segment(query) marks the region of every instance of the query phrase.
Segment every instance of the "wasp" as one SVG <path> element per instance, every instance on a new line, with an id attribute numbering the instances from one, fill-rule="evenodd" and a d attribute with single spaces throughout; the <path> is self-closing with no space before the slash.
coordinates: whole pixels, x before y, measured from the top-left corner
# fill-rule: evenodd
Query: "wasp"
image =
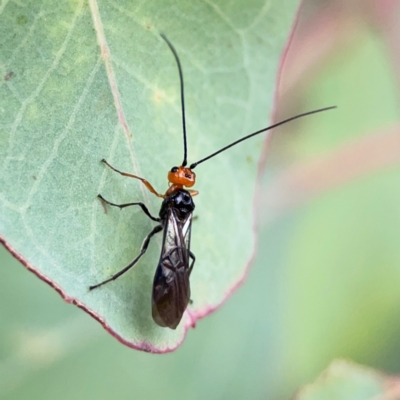
<path id="1" fill-rule="evenodd" d="M 124 176 L 140 180 L 151 193 L 163 199 L 158 217 L 152 216 L 145 204 L 141 202 L 135 202 L 123 204 L 116 204 L 109 201 L 99 194 L 100 200 L 111 206 L 122 208 L 133 206 L 139 206 L 150 219 L 158 223 L 144 239 L 139 253 L 131 263 L 108 279 L 88 288 L 92 290 L 118 278 L 137 264 L 140 259 L 146 252 L 152 237 L 158 233 L 163 232 L 162 247 L 160 257 L 153 281 L 152 298 L 152 316 L 155 323 L 162 327 L 176 329 L 191 299 L 190 294 L 190 283 L 189 279 L 196 259 L 190 248 L 193 210 L 196 208 L 192 198 L 198 194 L 197 190 L 188 189 L 194 186 L 196 178 L 193 168 L 243 141 L 293 120 L 309 115 L 337 108 L 333 106 L 314 110 L 294 116 L 241 138 L 187 167 L 187 147 L 185 115 L 184 84 L 181 64 L 177 53 L 174 47 L 164 34 L 161 34 L 162 39 L 166 42 L 173 55 L 176 62 L 180 81 L 180 91 L 182 118 L 184 156 L 181 165 L 171 168 L 167 175 L 169 186 L 164 194 L 157 192 L 149 181 L 136 175 L 118 170 L 111 165 L 104 159 L 102 161 L 107 167 Z"/>

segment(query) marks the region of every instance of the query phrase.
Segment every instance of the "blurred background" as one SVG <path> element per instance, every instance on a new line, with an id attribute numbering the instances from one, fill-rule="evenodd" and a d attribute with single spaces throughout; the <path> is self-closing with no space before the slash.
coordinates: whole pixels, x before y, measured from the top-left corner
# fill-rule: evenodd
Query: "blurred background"
<path id="1" fill-rule="evenodd" d="M 337 110 L 295 122 L 282 129 L 266 145 L 266 156 L 262 163 L 258 197 L 259 251 L 247 280 L 219 310 L 198 323 L 177 351 L 164 355 L 151 355 L 129 349 L 108 335 L 99 324 L 77 308 L 67 304 L 47 285 L 28 272 L 0 247 L 0 399 L 106 399 L 117 398 L 154 399 L 288 399 L 303 385 L 314 380 L 335 358 L 347 358 L 391 374 L 400 374 L 400 125 L 399 121 L 400 49 L 400 2 L 391 0 L 304 1 L 278 86 L 275 121 L 314 108 L 337 105 Z"/>

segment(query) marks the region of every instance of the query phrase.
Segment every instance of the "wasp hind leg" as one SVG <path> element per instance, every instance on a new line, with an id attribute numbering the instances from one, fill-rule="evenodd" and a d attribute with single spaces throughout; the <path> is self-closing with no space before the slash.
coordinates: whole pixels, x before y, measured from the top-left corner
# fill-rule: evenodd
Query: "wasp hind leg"
<path id="1" fill-rule="evenodd" d="M 189 252 L 189 256 L 192 260 L 191 265 L 189 267 L 189 277 L 191 273 L 196 259 L 194 254 L 190 251 Z M 189 303 L 191 306 L 194 302 L 193 299 L 189 299 Z"/>
<path id="2" fill-rule="evenodd" d="M 194 254 L 190 251 L 189 252 L 189 256 L 192 260 L 191 265 L 189 267 L 189 277 L 191 273 L 194 266 L 194 264 L 196 260 L 196 258 Z"/>
<path id="3" fill-rule="evenodd" d="M 153 236 L 163 230 L 163 225 L 157 225 L 147 236 L 143 242 L 140 253 L 139 254 L 130 264 L 114 275 L 112 276 L 108 279 L 98 284 L 89 287 L 90 291 L 116 279 L 122 275 L 135 265 L 139 260 L 145 253 L 147 250 L 149 244 L 152 237 Z"/>
<path id="4" fill-rule="evenodd" d="M 190 250 L 189 255 L 192 260 L 191 264 L 189 268 L 189 277 L 191 273 L 196 259 L 194 254 L 193 254 Z M 189 302 L 190 305 L 194 304 L 193 303 L 193 299 L 190 299 Z"/>
<path id="5" fill-rule="evenodd" d="M 150 213 L 147 207 L 141 202 L 137 202 L 121 204 L 116 204 L 109 201 L 105 199 L 104 198 L 101 194 L 98 194 L 98 198 L 102 201 L 109 205 L 120 208 L 120 209 L 131 206 L 136 205 L 140 206 L 141 207 L 143 212 L 151 219 L 154 221 L 159 222 L 160 222 L 160 218 L 153 217 Z"/>

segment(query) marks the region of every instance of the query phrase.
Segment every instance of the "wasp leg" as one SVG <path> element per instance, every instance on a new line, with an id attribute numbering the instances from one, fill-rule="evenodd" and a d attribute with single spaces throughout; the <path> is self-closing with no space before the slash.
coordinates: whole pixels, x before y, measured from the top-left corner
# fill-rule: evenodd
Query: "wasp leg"
<path id="1" fill-rule="evenodd" d="M 112 166 L 104 159 L 100 160 L 110 168 L 121 175 L 137 179 L 141 181 L 151 193 L 155 194 L 158 197 L 165 198 L 165 195 L 158 193 L 150 183 L 150 182 L 145 179 L 130 173 L 123 172 L 117 169 Z"/>
<path id="2" fill-rule="evenodd" d="M 193 253 L 190 250 L 189 255 L 192 260 L 192 262 L 189 268 L 189 277 L 191 273 L 196 259 Z M 190 306 L 191 305 L 193 304 L 193 300 L 191 298 L 189 301 Z"/>
<path id="3" fill-rule="evenodd" d="M 192 262 L 189 268 L 189 277 L 191 273 L 196 259 L 195 255 L 194 255 L 190 250 L 189 255 L 192 260 Z"/>
<path id="4" fill-rule="evenodd" d="M 196 190 L 188 190 L 188 191 L 192 197 L 193 197 L 199 194 L 200 193 Z"/>
<path id="5" fill-rule="evenodd" d="M 98 197 L 103 201 L 108 204 L 112 206 L 118 207 L 121 209 L 130 206 L 137 205 L 141 207 L 143 212 L 151 219 L 154 221 L 159 222 L 160 222 L 160 218 L 153 217 L 150 213 L 146 206 L 143 203 L 139 202 L 130 203 L 122 204 L 117 204 L 110 202 L 103 197 L 102 195 L 98 194 Z"/>
<path id="6" fill-rule="evenodd" d="M 89 290 L 92 290 L 101 286 L 107 283 L 116 279 L 122 275 L 135 265 L 147 250 L 149 244 L 152 237 L 163 229 L 163 225 L 157 225 L 147 236 L 143 242 L 140 253 L 139 254 L 130 264 L 114 275 L 110 278 L 98 284 L 89 287 Z"/>

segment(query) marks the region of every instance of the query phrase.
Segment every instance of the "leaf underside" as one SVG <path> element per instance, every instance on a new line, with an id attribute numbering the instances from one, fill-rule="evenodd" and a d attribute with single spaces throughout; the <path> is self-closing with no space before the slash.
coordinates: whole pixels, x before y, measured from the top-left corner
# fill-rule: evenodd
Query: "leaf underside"
<path id="1" fill-rule="evenodd" d="M 161 247 L 161 234 L 153 240 L 146 254 L 134 269 L 116 281 L 89 293 L 88 287 L 107 278 L 127 265 L 138 253 L 144 238 L 155 224 L 134 207 L 121 210 L 103 206 L 97 198 L 98 192 L 114 203 L 143 201 L 154 215 L 158 214 L 161 201 L 146 191 L 139 181 L 122 177 L 104 166 L 100 161 L 104 157 L 117 168 L 145 177 L 162 193 L 167 189 L 166 173 L 172 166 L 180 165 L 183 153 L 178 73 L 171 53 L 158 34 L 164 32 L 174 45 L 181 59 L 185 80 L 189 163 L 194 162 L 241 136 L 266 126 L 271 109 L 279 61 L 296 11 L 297 1 L 280 1 L 186 2 L 161 1 L 133 2 L 76 1 L 55 3 L 48 1 L 0 4 L 0 210 L 0 236 L 3 243 L 23 263 L 58 290 L 66 300 L 75 303 L 95 317 L 118 339 L 132 347 L 155 352 L 171 351 L 182 342 L 185 332 L 198 319 L 216 308 L 242 280 L 255 248 L 253 225 L 253 200 L 257 168 L 263 137 L 257 137 L 196 168 L 198 182 L 194 188 L 201 193 L 195 198 L 197 219 L 193 225 L 191 249 L 197 257 L 191 280 L 192 302 L 176 330 L 160 328 L 151 319 L 151 286 Z"/>

